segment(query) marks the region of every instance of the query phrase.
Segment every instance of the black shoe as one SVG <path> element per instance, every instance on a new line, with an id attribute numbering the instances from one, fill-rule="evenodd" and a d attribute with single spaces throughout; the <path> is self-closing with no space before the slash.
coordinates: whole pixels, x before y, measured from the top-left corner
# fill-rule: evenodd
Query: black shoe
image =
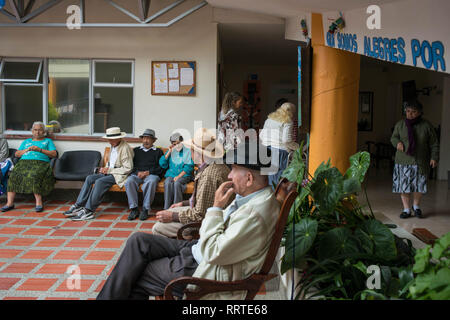
<path id="1" fill-rule="evenodd" d="M 78 211 L 82 209 L 82 207 L 75 204 L 68 209 L 70 210 L 65 211 L 64 214 L 67 217 L 72 217 L 77 215 Z"/>
<path id="2" fill-rule="evenodd" d="M 400 214 L 400 218 L 405 219 L 411 217 L 411 213 L 410 212 L 406 212 L 404 211 Z"/>
<path id="3" fill-rule="evenodd" d="M 148 210 L 144 208 L 143 209 L 140 214 L 139 217 L 139 219 L 143 221 L 148 219 Z"/>
<path id="4" fill-rule="evenodd" d="M 5 205 L 5 207 L 4 205 L 1 209 L 2 212 L 6 212 L 14 209 L 14 205 L 10 206 Z"/>
<path id="5" fill-rule="evenodd" d="M 414 211 L 415 217 L 419 218 L 423 218 L 422 212 L 420 208 L 418 209 L 414 209 Z"/>
<path id="6" fill-rule="evenodd" d="M 140 214 L 138 209 L 137 207 L 132 209 L 131 210 L 131 211 L 127 219 L 130 221 L 136 219 Z"/>
<path id="7" fill-rule="evenodd" d="M 42 212 L 44 209 L 44 207 L 42 206 L 36 206 L 35 208 L 35 212 Z"/>

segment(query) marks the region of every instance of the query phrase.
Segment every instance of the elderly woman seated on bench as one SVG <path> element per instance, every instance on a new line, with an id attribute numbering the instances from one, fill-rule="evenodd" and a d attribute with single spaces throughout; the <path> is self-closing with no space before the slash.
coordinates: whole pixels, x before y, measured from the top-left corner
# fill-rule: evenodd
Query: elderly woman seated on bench
<path id="1" fill-rule="evenodd" d="M 14 209 L 14 201 L 16 193 L 22 193 L 27 194 L 34 193 L 36 204 L 35 212 L 39 212 L 43 211 L 42 195 L 46 196 L 53 190 L 55 181 L 49 159 L 57 157 L 57 152 L 54 144 L 52 140 L 45 137 L 45 125 L 41 122 L 34 122 L 32 128 L 32 138 L 23 141 L 15 155 L 20 160 L 10 174 L 7 189 L 7 204 L 0 209 L 4 212 Z"/>
<path id="2" fill-rule="evenodd" d="M 183 192 L 185 191 L 187 183 L 193 180 L 194 163 L 192 159 L 190 149 L 182 145 L 183 138 L 179 133 L 175 133 L 170 138 L 171 145 L 165 155 L 160 158 L 159 165 L 164 169 L 168 169 L 165 174 L 164 189 L 164 209 L 168 209 L 173 204 L 183 201 Z"/>

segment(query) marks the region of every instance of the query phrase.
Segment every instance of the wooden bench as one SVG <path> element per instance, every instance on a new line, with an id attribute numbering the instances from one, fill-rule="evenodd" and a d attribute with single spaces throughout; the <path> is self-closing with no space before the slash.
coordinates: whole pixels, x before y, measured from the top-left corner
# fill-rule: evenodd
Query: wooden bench
<path id="1" fill-rule="evenodd" d="M 110 147 L 105 147 L 105 149 L 102 162 L 102 167 L 106 166 L 107 162 L 109 161 L 110 151 Z M 156 189 L 156 193 L 164 193 L 164 183 L 165 179 L 163 177 L 158 184 Z M 187 194 L 192 194 L 194 190 L 194 182 L 192 181 L 186 185 L 186 189 L 184 193 Z M 125 192 L 125 187 L 120 188 L 117 184 L 114 184 L 109 190 L 109 191 L 114 192 Z M 166 148 L 161 148 L 164 154 L 165 154 L 168 149 Z M 138 191 L 142 192 L 141 186 L 140 186 Z"/>

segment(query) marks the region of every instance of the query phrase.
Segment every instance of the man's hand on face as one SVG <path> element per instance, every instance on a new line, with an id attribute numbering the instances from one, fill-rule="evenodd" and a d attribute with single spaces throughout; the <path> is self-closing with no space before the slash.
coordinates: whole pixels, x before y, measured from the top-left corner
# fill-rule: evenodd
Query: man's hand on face
<path id="1" fill-rule="evenodd" d="M 233 182 L 231 181 L 227 181 L 223 183 L 222 183 L 216 191 L 215 193 L 215 197 L 213 206 L 215 207 L 224 208 L 227 204 L 232 196 L 234 195 Z"/>
<path id="2" fill-rule="evenodd" d="M 165 223 L 169 223 L 173 221 L 172 219 L 173 213 L 172 211 L 164 210 L 162 211 L 157 212 L 156 217 L 157 218 L 159 222 Z"/>

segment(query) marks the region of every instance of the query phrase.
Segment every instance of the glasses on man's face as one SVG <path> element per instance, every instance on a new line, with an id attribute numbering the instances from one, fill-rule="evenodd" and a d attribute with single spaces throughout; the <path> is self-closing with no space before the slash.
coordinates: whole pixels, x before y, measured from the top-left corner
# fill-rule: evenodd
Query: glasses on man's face
<path id="1" fill-rule="evenodd" d="M 181 142 L 177 141 L 174 141 L 176 142 L 171 142 L 172 146 L 175 146 L 179 144 Z"/>

